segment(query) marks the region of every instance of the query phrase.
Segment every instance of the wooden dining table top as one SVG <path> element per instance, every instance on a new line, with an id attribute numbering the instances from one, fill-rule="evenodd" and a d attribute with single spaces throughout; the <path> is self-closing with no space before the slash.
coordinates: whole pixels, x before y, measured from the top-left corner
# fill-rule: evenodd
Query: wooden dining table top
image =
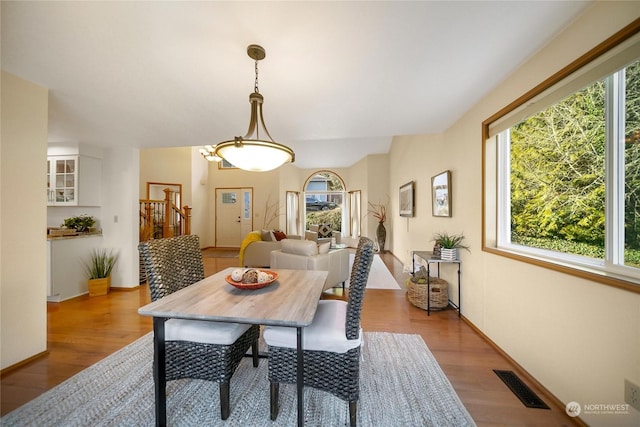
<path id="1" fill-rule="evenodd" d="M 328 273 L 327 271 L 289 270 L 285 269 L 269 270 L 278 273 L 278 279 L 266 287 L 252 290 L 239 289 L 226 282 L 226 278 L 235 269 L 231 267 L 226 269 L 138 309 L 139 315 L 159 317 L 245 323 L 280 326 L 301 327 L 311 325 Z"/>

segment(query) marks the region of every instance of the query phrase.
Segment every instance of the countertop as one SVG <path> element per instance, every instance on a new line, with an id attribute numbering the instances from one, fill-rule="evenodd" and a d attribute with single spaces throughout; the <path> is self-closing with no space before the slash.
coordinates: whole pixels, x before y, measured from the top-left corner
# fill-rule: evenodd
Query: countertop
<path id="1" fill-rule="evenodd" d="M 95 231 L 97 232 L 81 232 L 77 234 L 73 235 L 59 236 L 53 236 L 47 235 L 47 240 L 51 241 L 64 240 L 81 238 L 94 237 L 98 237 L 103 236 L 101 232 Z"/>

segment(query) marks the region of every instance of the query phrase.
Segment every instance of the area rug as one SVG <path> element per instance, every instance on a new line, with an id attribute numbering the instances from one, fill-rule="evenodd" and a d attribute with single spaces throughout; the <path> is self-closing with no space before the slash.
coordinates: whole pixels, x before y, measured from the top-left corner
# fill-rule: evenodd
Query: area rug
<path id="1" fill-rule="evenodd" d="M 365 332 L 360 372 L 360 396 L 357 415 L 359 426 L 475 426 L 474 422 L 419 334 L 413 335 Z M 152 335 L 150 333 L 76 375 L 0 419 L 1 426 L 153 426 L 155 421 L 152 370 Z M 193 380 L 170 381 L 167 385 L 167 424 L 173 426 L 296 426 L 296 385 L 280 385 L 280 413 L 275 423 L 269 420 L 269 388 L 266 359 L 261 359 L 259 368 L 252 368 L 251 359 L 245 358 L 231 380 L 231 416 L 224 422 L 220 418 L 218 384 L 205 381 Z M 305 426 L 343 426 L 349 424 L 348 404 L 328 393 L 305 387 Z"/>
<path id="2" fill-rule="evenodd" d="M 396 290 L 401 289 L 396 280 L 392 275 L 378 254 L 375 254 L 373 260 L 367 284 L 366 289 L 394 289 Z M 351 271 L 355 255 L 352 252 L 349 259 L 349 271 Z M 349 287 L 349 279 L 346 280 L 345 286 Z"/>

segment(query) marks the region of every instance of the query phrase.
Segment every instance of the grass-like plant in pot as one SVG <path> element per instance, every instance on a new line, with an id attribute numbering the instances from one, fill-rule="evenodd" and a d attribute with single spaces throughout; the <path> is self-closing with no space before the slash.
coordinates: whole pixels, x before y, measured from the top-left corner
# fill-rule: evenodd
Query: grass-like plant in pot
<path id="1" fill-rule="evenodd" d="M 434 234 L 433 240 L 435 241 L 436 245 L 440 247 L 440 258 L 446 260 L 454 260 L 458 259 L 458 252 L 460 248 L 469 251 L 469 247 L 463 244 L 464 236 L 463 234 L 451 234 L 444 232 Z"/>
<path id="2" fill-rule="evenodd" d="M 111 273 L 117 262 L 118 258 L 118 254 L 109 249 L 101 248 L 97 248 L 92 250 L 89 257 L 89 261 L 85 261 L 83 264 L 85 270 L 89 277 L 88 283 L 89 295 L 94 296 L 105 295 L 110 291 Z"/>

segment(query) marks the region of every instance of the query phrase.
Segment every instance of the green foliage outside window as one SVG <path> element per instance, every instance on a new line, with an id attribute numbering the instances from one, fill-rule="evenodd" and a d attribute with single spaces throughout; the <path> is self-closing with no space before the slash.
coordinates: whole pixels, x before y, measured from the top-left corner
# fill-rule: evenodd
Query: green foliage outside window
<path id="1" fill-rule="evenodd" d="M 627 248 L 640 249 L 640 60 L 626 69 L 625 115 L 625 133 L 624 137 L 625 151 L 625 244 Z M 636 259 L 634 264 L 640 266 L 640 262 Z M 625 253 L 625 261 L 630 262 Z"/>
<path id="2" fill-rule="evenodd" d="M 605 115 L 605 84 L 601 80 L 577 92 L 511 128 L 511 238 L 513 243 L 604 259 L 605 229 L 605 154 L 606 138 Z M 640 267 L 640 61 L 626 69 L 625 140 L 625 262 Z"/>
<path id="3" fill-rule="evenodd" d="M 342 215 L 342 207 L 338 207 L 330 210 L 322 211 L 317 211 L 309 212 L 306 214 L 306 218 L 307 230 L 309 224 L 329 224 L 333 231 L 341 231 Z"/>

